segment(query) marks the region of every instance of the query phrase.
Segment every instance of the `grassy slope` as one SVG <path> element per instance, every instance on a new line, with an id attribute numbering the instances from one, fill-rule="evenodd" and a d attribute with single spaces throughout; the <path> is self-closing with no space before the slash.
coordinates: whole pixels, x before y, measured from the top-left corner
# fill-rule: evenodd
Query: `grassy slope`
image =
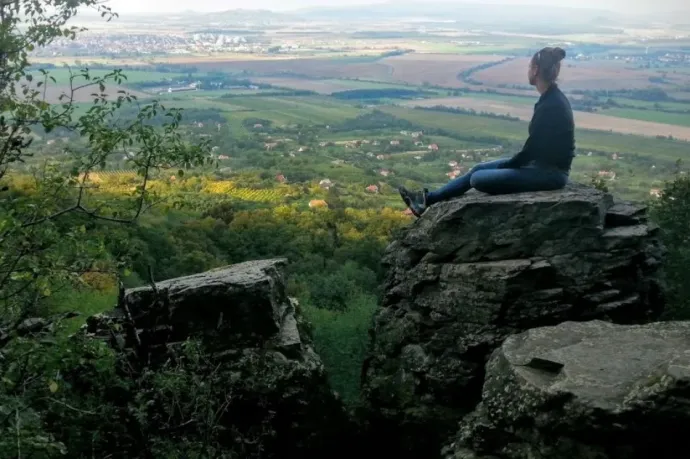
<path id="1" fill-rule="evenodd" d="M 669 113 L 658 111 L 622 108 L 603 110 L 600 113 L 621 118 L 625 118 L 682 126 L 690 126 L 690 114 L 685 114 Z M 690 108 L 689 104 L 686 109 Z"/>

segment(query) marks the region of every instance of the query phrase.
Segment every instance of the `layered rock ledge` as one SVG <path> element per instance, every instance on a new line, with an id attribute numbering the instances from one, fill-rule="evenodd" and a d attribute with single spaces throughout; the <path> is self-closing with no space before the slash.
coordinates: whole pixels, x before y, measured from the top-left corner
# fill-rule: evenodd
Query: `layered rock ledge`
<path id="1" fill-rule="evenodd" d="M 440 451 L 440 442 L 456 430 L 457 422 L 480 402 L 486 362 L 491 353 L 510 335 L 534 328 L 570 321 L 602 320 L 624 324 L 646 323 L 657 318 L 664 307 L 657 275 L 663 253 L 655 227 L 647 221 L 645 208 L 625 203 L 616 203 L 610 195 L 591 188 L 574 185 L 560 191 L 497 196 L 469 193 L 463 198 L 435 205 L 388 247 L 384 262 L 388 270 L 382 307 L 377 313 L 372 331 L 373 345 L 363 369 L 363 399 L 372 430 L 393 440 L 403 438 L 400 453 L 414 457 Z"/>
<path id="2" fill-rule="evenodd" d="M 446 459 L 529 459 L 537 457 L 544 459 L 611 459 L 678 458 L 686 456 L 687 442 L 684 436 L 690 425 L 690 322 L 657 323 L 639 326 L 621 326 L 599 321 L 583 323 L 568 322 L 557 326 L 536 329 L 508 338 L 494 353 L 488 364 L 480 407 L 462 421 L 458 437 L 446 450 Z"/>
<path id="3" fill-rule="evenodd" d="M 89 335 L 107 341 L 132 367 L 158 371 L 178 359 L 180 348 L 189 340 L 199 343 L 204 353 L 198 377 L 224 381 L 219 392 L 225 395 L 217 401 L 218 441 L 225 448 L 242 452 L 242 457 L 321 457 L 337 439 L 343 439 L 346 420 L 341 405 L 330 388 L 320 359 L 313 349 L 310 336 L 293 302 L 286 296 L 284 274 L 285 260 L 279 259 L 244 263 L 124 292 L 116 309 L 112 312 L 91 317 L 84 328 Z M 193 429 L 195 420 L 181 423 L 187 429 Z M 175 434 L 186 435 L 182 429 Z"/>

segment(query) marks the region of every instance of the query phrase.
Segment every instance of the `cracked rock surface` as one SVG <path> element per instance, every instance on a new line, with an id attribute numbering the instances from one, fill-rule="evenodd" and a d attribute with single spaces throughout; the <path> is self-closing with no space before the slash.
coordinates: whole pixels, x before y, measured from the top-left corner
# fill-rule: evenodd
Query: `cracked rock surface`
<path id="1" fill-rule="evenodd" d="M 569 322 L 557 326 L 534 329 L 508 338 L 493 354 L 488 364 L 481 402 L 477 409 L 462 421 L 456 438 L 445 450 L 445 459 L 487 459 L 497 457 L 508 459 L 611 459 L 678 458 L 687 456 L 684 434 L 690 427 L 690 322 L 672 322 L 633 326 L 613 325 L 602 320 L 583 323 Z"/>
<path id="2" fill-rule="evenodd" d="M 362 372 L 364 404 L 374 431 L 403 440 L 399 452 L 413 456 L 438 452 L 442 442 L 457 430 L 457 422 L 480 402 L 486 362 L 493 351 L 509 336 L 529 329 L 573 321 L 601 320 L 621 324 L 646 323 L 658 317 L 664 306 L 657 274 L 663 254 L 656 227 L 647 221 L 646 208 L 614 201 L 613 196 L 588 187 L 571 185 L 560 191 L 494 196 L 471 192 L 459 199 L 434 205 L 389 246 L 384 261 L 388 271 L 382 305 L 376 315 L 372 331 L 373 345 Z"/>

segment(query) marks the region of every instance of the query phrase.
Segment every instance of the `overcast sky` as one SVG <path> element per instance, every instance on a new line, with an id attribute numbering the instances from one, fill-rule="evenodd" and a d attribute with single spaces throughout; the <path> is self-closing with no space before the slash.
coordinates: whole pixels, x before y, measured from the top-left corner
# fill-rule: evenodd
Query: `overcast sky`
<path id="1" fill-rule="evenodd" d="M 110 0 L 110 5 L 117 11 L 121 13 L 134 12 L 172 12 L 186 10 L 204 11 L 208 12 L 240 8 L 249 9 L 260 9 L 285 10 L 317 6 L 340 6 L 358 4 L 389 3 L 391 0 L 253 0 L 249 2 L 245 0 L 139 0 Z M 523 4 L 535 5 L 596 8 L 627 12 L 668 11 L 688 10 L 687 0 L 489 0 L 482 3 L 494 3 L 518 5 Z M 482 0 L 433 0 L 434 2 L 455 3 L 480 3 Z"/>

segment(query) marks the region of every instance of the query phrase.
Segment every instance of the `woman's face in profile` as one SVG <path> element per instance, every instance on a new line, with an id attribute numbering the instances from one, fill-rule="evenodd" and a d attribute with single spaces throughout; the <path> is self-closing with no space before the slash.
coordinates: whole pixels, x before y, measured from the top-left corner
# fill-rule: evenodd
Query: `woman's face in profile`
<path id="1" fill-rule="evenodd" d="M 530 63 L 528 67 L 528 80 L 530 85 L 535 86 L 537 82 L 538 68 L 538 67 L 534 62 L 533 60 L 530 60 Z"/>

